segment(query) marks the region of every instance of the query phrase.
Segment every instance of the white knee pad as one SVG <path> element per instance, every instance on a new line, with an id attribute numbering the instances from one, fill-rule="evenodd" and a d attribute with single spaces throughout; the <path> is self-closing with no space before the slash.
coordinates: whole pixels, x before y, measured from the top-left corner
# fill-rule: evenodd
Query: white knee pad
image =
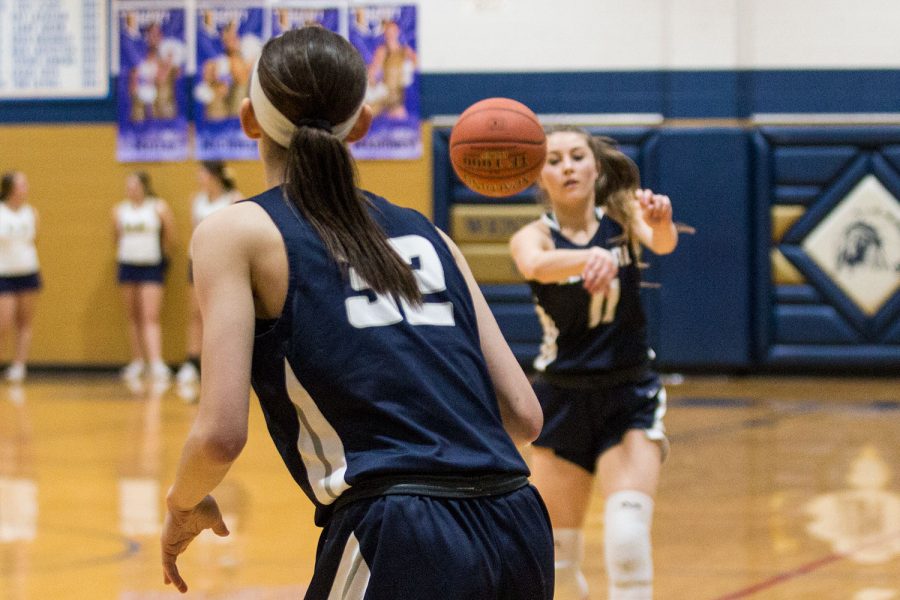
<path id="1" fill-rule="evenodd" d="M 582 530 L 571 528 L 553 529 L 553 534 L 555 550 L 555 580 L 554 599 L 559 600 L 583 600 L 587 598 L 588 586 L 581 569 L 584 552 L 584 540 Z"/>
<path id="2" fill-rule="evenodd" d="M 651 553 L 650 531 L 653 507 L 653 498 L 639 491 L 627 490 L 614 493 L 607 498 L 606 505 L 604 527 L 606 564 L 609 583 L 609 600 L 651 600 L 653 572 Z"/>

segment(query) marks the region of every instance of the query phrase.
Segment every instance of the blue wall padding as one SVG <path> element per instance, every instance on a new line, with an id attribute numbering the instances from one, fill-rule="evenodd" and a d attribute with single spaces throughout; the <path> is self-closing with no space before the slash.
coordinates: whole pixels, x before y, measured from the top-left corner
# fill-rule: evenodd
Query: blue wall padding
<path id="1" fill-rule="evenodd" d="M 782 285 L 774 286 L 775 302 L 778 304 L 817 304 L 822 302 L 822 296 L 818 293 L 814 287 L 804 284 L 796 285 Z"/>
<path id="2" fill-rule="evenodd" d="M 859 149 L 851 146 L 821 147 L 812 147 L 808 146 L 792 147 L 788 146 L 775 149 L 774 156 L 776 171 L 775 175 L 780 185 L 789 184 L 823 185 L 834 179 L 848 164 L 859 153 Z"/>
<path id="3" fill-rule="evenodd" d="M 868 344 L 862 345 L 848 345 L 842 346 L 805 344 L 799 345 L 775 344 L 769 348 L 768 365 L 774 367 L 789 368 L 813 368 L 835 373 L 846 373 L 848 369 L 896 375 L 900 366 L 900 349 L 896 346 Z"/>
<path id="4" fill-rule="evenodd" d="M 648 320 L 648 336 L 662 369 L 752 370 L 774 368 L 820 368 L 834 370 L 900 370 L 900 293 L 896 293 L 873 315 L 866 314 L 803 250 L 803 241 L 863 178 L 873 174 L 894 196 L 900 198 L 900 126 L 717 127 L 689 128 L 663 126 L 658 128 L 594 129 L 591 133 L 615 136 L 640 167 L 644 185 L 672 197 L 676 219 L 697 228 L 696 236 L 683 236 L 675 254 L 659 257 L 647 252 L 644 280 L 660 286 L 641 291 Z M 540 334 L 525 285 L 484 286 L 485 294 L 520 360 L 530 360 L 537 351 Z M 807 205 L 806 212 L 789 230 L 777 247 L 806 278 L 806 284 L 778 286 L 771 281 L 771 208 L 778 203 Z M 435 214 L 438 224 L 446 224 L 452 202 L 474 201 L 445 166 L 448 129 L 435 130 Z"/>
<path id="5" fill-rule="evenodd" d="M 775 309 L 775 325 L 779 342 L 789 344 L 858 344 L 865 341 L 842 317 L 834 307 L 826 305 L 778 305 Z"/>
<path id="6" fill-rule="evenodd" d="M 774 204 L 789 204 L 810 205 L 817 197 L 821 192 L 821 186 L 809 185 L 778 185 L 774 191 Z"/>
<path id="7" fill-rule="evenodd" d="M 676 219 L 696 227 L 697 234 L 683 237 L 674 254 L 653 260 L 659 265 L 654 278 L 662 285 L 659 290 L 660 316 L 656 348 L 661 366 L 743 367 L 751 361 L 751 311 L 753 276 L 753 228 L 750 205 L 752 187 L 750 145 L 746 132 L 736 128 L 674 129 L 660 131 L 655 161 L 658 167 L 654 188 L 672 198 Z"/>

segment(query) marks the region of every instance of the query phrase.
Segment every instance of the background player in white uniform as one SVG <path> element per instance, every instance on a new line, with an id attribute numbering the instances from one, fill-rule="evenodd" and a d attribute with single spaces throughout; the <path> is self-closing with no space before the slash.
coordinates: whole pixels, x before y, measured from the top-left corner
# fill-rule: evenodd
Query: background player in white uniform
<path id="1" fill-rule="evenodd" d="M 163 296 L 163 286 L 168 254 L 173 240 L 174 220 L 171 210 L 165 201 L 155 196 L 148 173 L 137 172 L 127 176 L 125 186 L 126 198 L 114 207 L 112 215 L 117 246 L 118 278 L 125 310 L 131 355 L 131 361 L 122 371 L 123 378 L 130 382 L 140 378 L 147 366 L 154 381 L 166 381 L 172 374 L 162 359 L 162 348 L 160 314 Z"/>
<path id="2" fill-rule="evenodd" d="M 544 600 L 552 597 L 553 553 L 550 522 L 515 445 L 530 442 L 541 428 L 540 408 L 526 377 L 506 344 L 459 250 L 422 215 L 355 188 L 355 165 L 344 140 L 359 140 L 371 124 L 372 110 L 363 103 L 366 84 L 365 62 L 348 40 L 319 26 L 288 31 L 268 42 L 252 76 L 250 97 L 240 109 L 245 133 L 259 140 L 269 191 L 215 213 L 197 228 L 192 244 L 198 295 L 204 318 L 202 387 L 199 409 L 169 494 L 161 547 L 165 579 L 183 592 L 187 589 L 175 561 L 202 528 L 227 536 L 227 529 L 211 493 L 242 450 L 248 431 L 249 389 L 252 381 L 273 439 L 294 479 L 316 506 L 317 524 L 324 526 L 307 599 L 400 600 L 455 598 Z"/>
<path id="3" fill-rule="evenodd" d="M 194 197 L 192 203 L 192 223 L 194 228 L 204 219 L 213 213 L 241 199 L 242 195 L 236 188 L 236 183 L 232 173 L 223 161 L 203 161 L 198 170 L 198 185 L 200 190 Z M 176 378 L 179 384 L 185 385 L 194 383 L 198 380 L 200 364 L 200 356 L 202 337 L 202 319 L 193 285 L 193 277 L 189 272 L 190 292 L 190 311 L 187 335 L 186 360 L 179 369 Z"/>
<path id="4" fill-rule="evenodd" d="M 28 183 L 25 175 L 17 170 L 3 174 L 0 184 L 0 334 L 4 338 L 14 327 L 16 332 L 13 358 L 4 378 L 11 382 L 22 382 L 26 374 L 26 363 L 32 339 L 32 326 L 37 294 L 41 286 L 38 258 L 35 243 L 38 220 L 37 212 L 28 202 Z"/>
<path id="5" fill-rule="evenodd" d="M 601 490 L 607 502 L 603 529 L 610 600 L 652 599 L 652 562 L 649 536 L 653 502 L 666 443 L 662 421 L 665 410 L 665 393 L 651 366 L 643 311 L 640 301 L 640 244 L 659 254 L 672 253 L 678 241 L 669 198 L 640 188 L 637 167 L 607 139 L 593 138 L 578 128 L 562 127 L 548 132 L 548 155 L 538 183 L 552 210 L 543 218 L 523 227 L 511 240 L 511 252 L 520 271 L 530 283 L 544 331 L 544 344 L 534 364 L 539 373 L 534 385 L 544 411 L 545 427 L 533 446 L 533 481 L 546 500 L 554 530 L 556 553 L 556 597 L 562 600 L 587 598 L 587 586 L 580 569 L 583 551 L 582 530 L 591 494 L 594 472 L 599 472 Z"/>

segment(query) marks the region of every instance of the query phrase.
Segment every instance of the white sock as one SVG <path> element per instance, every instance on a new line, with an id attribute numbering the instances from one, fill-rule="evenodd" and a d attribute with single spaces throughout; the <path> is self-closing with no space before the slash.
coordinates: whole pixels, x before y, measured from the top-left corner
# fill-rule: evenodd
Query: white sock
<path id="1" fill-rule="evenodd" d="M 643 492 L 626 490 L 611 494 L 606 501 L 604 528 L 606 565 L 609 582 L 609 600 L 652 600 L 653 569 L 651 551 L 650 530 L 654 503 L 652 498 Z"/>
<path id="2" fill-rule="evenodd" d="M 582 530 L 573 528 L 553 529 L 553 534 L 555 550 L 555 582 L 554 599 L 559 600 L 585 600 L 588 596 L 588 586 L 581 569 L 584 552 L 584 540 Z"/>

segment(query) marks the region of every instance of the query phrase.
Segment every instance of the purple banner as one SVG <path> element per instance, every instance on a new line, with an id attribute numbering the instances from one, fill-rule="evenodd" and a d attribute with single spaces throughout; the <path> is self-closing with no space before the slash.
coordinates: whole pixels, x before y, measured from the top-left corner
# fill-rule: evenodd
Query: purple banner
<path id="1" fill-rule="evenodd" d="M 123 9 L 118 14 L 120 38 L 120 74 L 117 85 L 117 118 L 118 124 L 117 159 L 124 162 L 151 161 L 178 161 L 188 158 L 187 101 L 184 82 L 187 51 L 185 32 L 185 9 Z"/>
<path id="2" fill-rule="evenodd" d="M 368 66 L 369 84 L 365 100 L 374 110 L 375 118 L 367 136 L 351 146 L 354 157 L 364 159 L 411 159 L 420 157 L 422 152 L 418 80 L 417 35 L 417 12 L 415 6 L 402 5 L 388 6 L 382 5 L 354 6 L 349 13 L 349 39 L 363 56 Z"/>
<path id="3" fill-rule="evenodd" d="M 323 27 L 333 32 L 340 33 L 340 12 L 338 8 L 281 7 L 274 7 L 272 11 L 272 37 L 277 36 L 289 30 L 314 25 Z"/>
<path id="4" fill-rule="evenodd" d="M 258 158 L 256 141 L 248 139 L 241 130 L 238 113 L 242 102 L 248 95 L 250 74 L 263 45 L 264 9 L 260 7 L 229 7 L 199 8 L 197 12 L 197 71 L 193 91 L 196 132 L 196 157 L 200 160 L 234 160 Z"/>

